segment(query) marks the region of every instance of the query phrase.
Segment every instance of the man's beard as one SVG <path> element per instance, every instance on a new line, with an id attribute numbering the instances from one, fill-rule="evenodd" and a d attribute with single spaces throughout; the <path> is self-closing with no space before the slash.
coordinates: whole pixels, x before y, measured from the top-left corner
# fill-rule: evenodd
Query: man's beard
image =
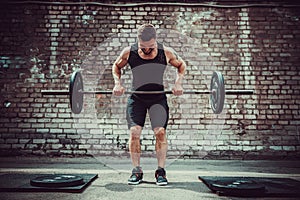
<path id="1" fill-rule="evenodd" d="M 149 51 L 147 52 L 146 53 L 145 48 L 141 48 L 141 49 L 145 55 L 150 55 L 154 49 L 155 48 L 149 48 Z"/>

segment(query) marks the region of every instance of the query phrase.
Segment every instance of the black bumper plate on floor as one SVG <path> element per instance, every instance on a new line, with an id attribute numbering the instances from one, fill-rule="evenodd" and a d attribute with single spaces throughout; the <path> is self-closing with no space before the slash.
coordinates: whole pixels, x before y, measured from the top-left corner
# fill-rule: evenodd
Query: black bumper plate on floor
<path id="1" fill-rule="evenodd" d="M 226 177 L 204 176 L 199 176 L 198 178 L 213 192 L 223 196 L 251 197 L 300 197 L 300 181 L 295 180 L 290 178 L 279 178 L 257 177 Z"/>
<path id="2" fill-rule="evenodd" d="M 95 180 L 98 176 L 97 174 L 74 174 L 77 176 L 82 178 L 83 180 L 81 184 L 79 185 L 63 187 L 62 186 L 56 187 L 43 187 L 35 186 L 31 184 L 31 180 L 33 180 L 38 177 L 45 176 L 53 176 L 53 174 L 1 174 L 0 177 L 0 192 L 61 192 L 74 193 L 78 193 L 82 192 L 85 188 L 89 186 L 91 182 Z"/>

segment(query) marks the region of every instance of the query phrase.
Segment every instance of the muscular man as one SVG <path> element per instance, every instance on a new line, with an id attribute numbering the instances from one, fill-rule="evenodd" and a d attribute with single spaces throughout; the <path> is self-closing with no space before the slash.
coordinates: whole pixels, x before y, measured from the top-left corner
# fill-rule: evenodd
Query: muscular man
<path id="1" fill-rule="evenodd" d="M 163 80 L 163 74 L 168 64 L 177 68 L 177 76 L 172 91 L 174 95 L 183 95 L 182 80 L 185 72 L 186 66 L 185 62 L 176 54 L 174 50 L 156 41 L 156 31 L 153 25 L 149 24 L 144 24 L 138 28 L 137 37 L 137 42 L 131 46 L 124 48 L 120 55 L 113 65 L 112 69 L 115 85 L 113 89 L 113 94 L 119 96 L 123 94 L 125 89 L 121 84 L 121 69 L 128 64 L 130 65 L 132 72 L 133 79 L 132 84 L 132 90 L 137 91 L 164 91 Z M 167 185 L 167 181 L 165 167 L 166 156 L 168 147 L 166 133 L 166 129 L 169 117 L 169 108 L 167 102 L 167 98 L 164 93 L 158 94 L 140 94 L 136 93 L 131 95 L 128 99 L 126 114 L 128 125 L 130 132 L 129 148 L 133 167 L 132 174 L 127 183 L 133 185 L 138 184 L 142 181 L 143 173 L 140 164 L 140 155 L 141 151 L 140 138 L 142 130 L 144 125 L 147 112 L 149 113 L 152 128 L 156 138 L 156 143 L 155 147 L 157 156 L 158 166 L 155 175 L 157 185 Z"/>

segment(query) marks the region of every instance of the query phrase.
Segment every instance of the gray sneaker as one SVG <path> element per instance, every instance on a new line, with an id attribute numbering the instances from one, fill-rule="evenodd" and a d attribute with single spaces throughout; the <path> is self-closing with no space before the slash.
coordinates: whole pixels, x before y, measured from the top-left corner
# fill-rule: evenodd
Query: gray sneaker
<path id="1" fill-rule="evenodd" d="M 166 176 L 166 170 L 165 172 L 164 168 L 158 168 L 155 173 L 156 183 L 156 185 L 160 186 L 164 186 L 168 184 L 168 182 Z"/>
<path id="2" fill-rule="evenodd" d="M 142 167 L 137 167 L 132 170 L 132 174 L 128 180 L 128 184 L 131 185 L 137 185 L 141 183 L 143 178 L 143 172 L 141 168 Z"/>

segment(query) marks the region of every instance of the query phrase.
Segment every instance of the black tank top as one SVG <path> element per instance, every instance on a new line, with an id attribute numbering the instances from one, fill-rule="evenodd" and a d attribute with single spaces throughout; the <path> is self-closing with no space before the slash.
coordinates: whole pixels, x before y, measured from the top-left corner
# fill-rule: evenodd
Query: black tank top
<path id="1" fill-rule="evenodd" d="M 133 77 L 132 84 L 132 91 L 163 91 L 164 89 L 163 82 L 163 78 L 167 63 L 166 57 L 164 52 L 163 45 L 157 42 L 158 51 L 157 56 L 153 59 L 144 59 L 139 56 L 138 51 L 138 44 L 136 43 L 131 46 L 130 54 L 128 60 L 128 62 L 131 68 Z M 135 94 L 133 95 L 144 100 L 155 100 L 160 99 L 166 96 L 165 94 L 157 94 L 153 95 L 149 94 Z"/>

